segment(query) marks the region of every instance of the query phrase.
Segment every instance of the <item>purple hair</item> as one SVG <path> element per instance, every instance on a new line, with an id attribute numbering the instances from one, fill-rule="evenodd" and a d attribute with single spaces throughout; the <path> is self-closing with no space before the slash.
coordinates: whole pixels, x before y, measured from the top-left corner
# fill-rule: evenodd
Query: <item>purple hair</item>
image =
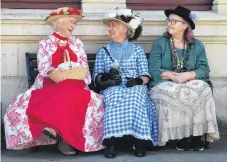
<path id="1" fill-rule="evenodd" d="M 189 44 L 193 43 L 194 39 L 194 35 L 192 30 L 190 26 L 190 24 L 187 29 L 186 29 L 184 33 L 184 37 L 185 41 Z M 172 37 L 172 36 L 168 31 L 168 30 L 164 33 L 164 37 L 168 38 L 168 39 Z"/>

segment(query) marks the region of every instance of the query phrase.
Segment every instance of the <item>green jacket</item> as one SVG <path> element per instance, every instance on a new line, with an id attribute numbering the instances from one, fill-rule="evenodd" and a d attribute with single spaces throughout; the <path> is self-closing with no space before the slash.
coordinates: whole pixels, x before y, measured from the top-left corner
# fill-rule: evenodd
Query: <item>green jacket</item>
<path id="1" fill-rule="evenodd" d="M 148 62 L 149 64 L 149 73 L 151 74 L 152 78 L 150 84 L 152 87 L 157 84 L 161 82 L 166 81 L 161 79 L 161 74 L 166 71 L 171 71 L 172 65 L 171 57 L 171 53 L 170 40 L 162 36 L 162 37 L 157 38 L 154 42 L 149 58 Z M 196 39 L 194 41 L 188 49 L 189 55 L 188 60 L 186 63 L 186 70 L 190 72 L 191 71 L 195 71 L 196 75 L 196 79 L 207 81 L 209 80 L 209 73 L 210 71 L 206 55 L 206 52 L 204 46 L 202 42 Z M 179 58 L 182 58 L 183 53 L 183 49 L 177 49 L 177 53 Z"/>

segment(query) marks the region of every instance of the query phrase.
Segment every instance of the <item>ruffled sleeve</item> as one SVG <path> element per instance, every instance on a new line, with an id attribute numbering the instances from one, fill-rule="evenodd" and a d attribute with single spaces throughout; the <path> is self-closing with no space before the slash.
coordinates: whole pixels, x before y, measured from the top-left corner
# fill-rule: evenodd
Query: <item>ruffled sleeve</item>
<path id="1" fill-rule="evenodd" d="M 52 62 L 52 59 L 50 55 L 49 54 L 50 50 L 50 46 L 47 40 L 48 39 L 44 39 L 40 41 L 38 45 L 37 60 L 39 74 L 44 77 L 48 77 L 48 76 L 47 72 L 53 69 L 54 67 L 51 66 Z"/>
<path id="2" fill-rule="evenodd" d="M 82 66 L 88 69 L 89 71 L 89 68 L 88 63 L 87 56 L 85 52 L 83 42 L 79 39 L 81 38 L 76 37 L 74 40 L 74 44 L 76 45 L 78 49 L 80 54 L 79 56 L 79 60 L 78 60 Z M 91 77 L 90 70 L 88 73 L 88 74 L 84 80 L 86 84 L 90 84 L 91 82 Z"/>

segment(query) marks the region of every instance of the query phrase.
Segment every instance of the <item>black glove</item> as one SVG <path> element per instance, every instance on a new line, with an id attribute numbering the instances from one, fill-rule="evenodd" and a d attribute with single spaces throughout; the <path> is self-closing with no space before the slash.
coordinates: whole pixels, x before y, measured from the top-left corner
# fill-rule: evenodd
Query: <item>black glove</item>
<path id="1" fill-rule="evenodd" d="M 117 80 L 119 80 L 121 78 L 120 71 L 118 69 L 111 67 L 111 69 L 109 71 L 110 75 L 110 79 Z"/>
<path id="2" fill-rule="evenodd" d="M 103 81 L 105 82 L 100 82 L 98 85 L 101 90 L 104 90 L 110 87 L 119 85 L 122 81 L 121 77 L 120 79 L 114 80 L 110 79 L 112 80 Z"/>
<path id="3" fill-rule="evenodd" d="M 110 72 L 108 73 L 99 74 L 101 75 L 100 80 L 97 79 L 96 81 L 96 85 L 102 90 L 104 90 L 110 87 L 119 85 L 122 81 L 122 79 L 120 75 L 115 73 L 115 74 Z"/>
<path id="4" fill-rule="evenodd" d="M 101 78 L 101 82 L 102 82 L 110 80 L 111 76 L 111 74 L 109 73 L 102 73 L 101 76 L 100 80 Z"/>
<path id="5" fill-rule="evenodd" d="M 143 80 L 139 77 L 135 78 L 126 77 L 127 80 L 126 87 L 131 87 L 135 85 L 142 85 L 143 84 Z"/>
<path id="6" fill-rule="evenodd" d="M 120 73 L 120 71 L 119 70 L 115 68 L 111 68 L 108 73 L 103 73 L 101 77 L 101 81 L 106 81 L 110 79 L 113 80 L 119 80 L 121 78 Z"/>

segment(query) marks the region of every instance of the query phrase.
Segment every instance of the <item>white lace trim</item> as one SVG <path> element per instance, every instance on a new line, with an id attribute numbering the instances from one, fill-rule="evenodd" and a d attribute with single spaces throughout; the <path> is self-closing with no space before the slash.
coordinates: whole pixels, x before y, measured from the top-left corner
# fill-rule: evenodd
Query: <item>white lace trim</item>
<path id="1" fill-rule="evenodd" d="M 178 127 L 167 128 L 165 129 L 159 130 L 159 140 L 158 144 L 159 146 L 163 146 L 167 143 L 166 142 L 170 140 L 181 139 L 185 137 L 196 136 L 202 136 L 206 133 L 208 134 L 207 141 L 212 142 L 215 140 L 218 140 L 220 137 L 218 131 L 218 126 L 213 123 L 213 121 L 209 121 L 204 123 L 193 124 L 193 126 L 185 125 Z"/>
<path id="2" fill-rule="evenodd" d="M 143 140 L 151 140 L 153 144 L 153 138 L 152 140 L 151 136 L 142 136 L 138 134 L 131 131 L 126 131 L 128 132 L 124 132 L 117 134 L 107 135 L 103 136 L 103 140 L 106 139 L 110 139 L 112 137 L 119 137 L 117 138 L 121 137 L 120 138 L 124 136 L 130 135 L 138 139 Z"/>

